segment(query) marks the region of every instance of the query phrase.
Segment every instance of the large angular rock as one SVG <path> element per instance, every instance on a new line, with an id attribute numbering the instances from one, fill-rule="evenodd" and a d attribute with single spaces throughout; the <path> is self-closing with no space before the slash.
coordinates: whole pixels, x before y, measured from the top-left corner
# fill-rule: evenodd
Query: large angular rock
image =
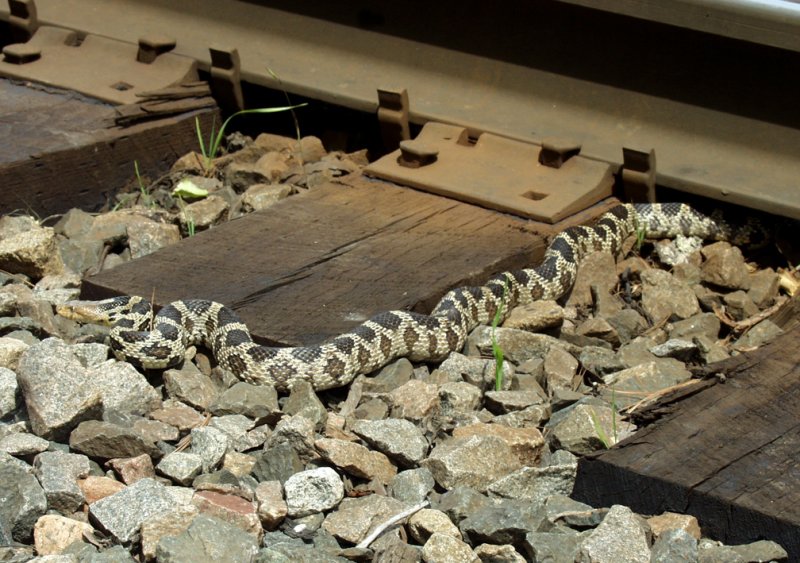
<path id="1" fill-rule="evenodd" d="M 86 375 L 87 380 L 100 392 L 105 410 L 114 410 L 120 412 L 143 415 L 161 406 L 160 394 L 150 385 L 145 377 L 130 364 L 113 360 L 109 360 L 89 370 Z"/>
<path id="2" fill-rule="evenodd" d="M 488 435 L 474 435 L 468 437 L 451 440 L 437 445 L 430 454 L 420 465 L 429 469 L 439 485 L 446 489 L 458 486 L 473 487 L 480 491 L 484 491 L 494 481 L 512 472 L 521 466 L 519 458 L 505 440 L 496 436 Z"/>
<path id="3" fill-rule="evenodd" d="M 183 533 L 175 536 L 170 535 L 162 537 L 156 547 L 156 559 L 161 563 L 177 563 L 189 561 L 215 561 L 226 562 L 253 561 L 258 551 L 258 542 L 255 537 L 224 521 L 214 517 L 201 514 L 194 518 L 189 526 Z"/>
<path id="4" fill-rule="evenodd" d="M 18 372 L 18 378 L 27 407 L 33 432 L 43 438 L 60 440 L 65 438 L 81 421 L 99 418 L 102 412 L 102 394 L 85 377 L 86 370 L 64 342 L 56 338 L 49 338 L 27 349 L 21 357 Z"/>
<path id="5" fill-rule="evenodd" d="M 409 508 L 407 504 L 392 498 L 379 495 L 370 495 L 365 497 L 343 499 L 337 510 L 328 515 L 322 525 L 325 530 L 337 538 L 347 542 L 355 544 L 361 541 L 374 529 L 382 523 Z"/>
<path id="6" fill-rule="evenodd" d="M 287 506 L 289 515 L 293 517 L 300 517 L 331 509 L 341 501 L 344 495 L 344 487 L 340 477 L 333 469 L 326 467 L 298 472 L 287 479 L 284 485 Z"/>
<path id="7" fill-rule="evenodd" d="M 408 420 L 392 418 L 381 420 L 358 420 L 352 426 L 352 430 L 366 441 L 373 447 L 382 452 L 403 467 L 414 467 L 423 459 L 428 450 L 429 444 L 417 426 Z"/>
<path id="8" fill-rule="evenodd" d="M 142 479 L 117 493 L 94 502 L 89 508 L 89 515 L 100 527 L 108 532 L 118 541 L 122 543 L 129 543 L 138 535 L 141 524 L 147 519 L 175 508 L 175 502 L 165 486 L 152 479 Z"/>
<path id="9" fill-rule="evenodd" d="M 66 516 L 78 510 L 83 504 L 85 499 L 82 491 L 78 484 L 78 479 L 87 477 L 91 469 L 87 456 L 56 451 L 57 452 L 44 452 L 38 455 L 34 462 L 36 474 L 45 493 L 48 503 L 48 508 L 55 510 Z"/>
<path id="10" fill-rule="evenodd" d="M 576 561 L 580 563 L 615 563 L 622 561 L 633 563 L 650 563 L 651 559 L 650 542 L 650 531 L 645 521 L 626 507 L 621 505 L 613 505 L 606 516 L 598 527 L 581 543 L 579 555 Z"/>
<path id="11" fill-rule="evenodd" d="M 686 319 L 700 312 L 699 304 L 694 292 L 686 283 L 676 278 L 666 271 L 654 269 L 641 273 L 642 289 L 642 307 L 655 324 L 663 319 L 674 320 Z"/>
<path id="12" fill-rule="evenodd" d="M 30 471 L 13 462 L 0 460 L 0 496 L 3 500 L 0 504 L 0 527 L 10 532 L 14 540 L 21 542 L 27 542 L 31 540 L 35 523 L 47 511 L 47 502 L 44 491 L 36 478 Z"/>
<path id="13" fill-rule="evenodd" d="M 71 448 L 92 457 L 104 459 L 134 457 L 145 454 L 155 458 L 161 458 L 161 452 L 153 443 L 148 441 L 138 433 L 131 429 L 108 422 L 93 420 L 81 423 L 70 435 L 69 442 Z"/>
<path id="14" fill-rule="evenodd" d="M 64 266 L 56 247 L 56 235 L 51 227 L 40 227 L 36 225 L 25 231 L 17 233 L 7 237 L 0 238 L 0 269 L 8 272 L 25 274 L 34 278 L 40 278 L 46 275 L 53 275 L 63 273 Z"/>

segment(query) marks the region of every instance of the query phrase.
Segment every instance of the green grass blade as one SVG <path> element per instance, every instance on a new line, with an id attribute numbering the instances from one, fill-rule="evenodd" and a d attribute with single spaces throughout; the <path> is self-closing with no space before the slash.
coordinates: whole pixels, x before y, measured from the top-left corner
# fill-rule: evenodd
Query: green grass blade
<path id="1" fill-rule="evenodd" d="M 202 156 L 206 159 L 208 158 L 206 149 L 202 134 L 199 117 L 197 115 L 195 118 L 196 131 L 198 140 Z"/>

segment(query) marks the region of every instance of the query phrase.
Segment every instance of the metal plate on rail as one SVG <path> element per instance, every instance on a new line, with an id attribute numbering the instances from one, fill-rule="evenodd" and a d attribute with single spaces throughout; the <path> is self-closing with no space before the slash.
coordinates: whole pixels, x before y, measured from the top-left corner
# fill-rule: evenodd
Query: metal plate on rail
<path id="1" fill-rule="evenodd" d="M 367 174 L 434 193 L 552 224 L 589 206 L 611 195 L 613 180 L 611 168 L 608 164 L 575 156 L 557 162 L 559 167 L 545 165 L 547 159 L 542 157 L 542 147 L 486 133 L 473 140 L 465 128 L 429 121 L 414 140 L 401 143 L 401 148 L 371 164 L 364 170 Z M 562 153 L 576 152 L 578 147 L 567 147 Z"/>
<path id="2" fill-rule="evenodd" d="M 141 100 L 142 93 L 197 79 L 197 63 L 189 58 L 168 53 L 175 45 L 175 41 L 166 37 L 153 37 L 140 39 L 137 45 L 96 35 L 79 36 L 75 31 L 49 26 L 38 27 L 28 42 L 5 45 L 3 49 L 3 57 L 0 61 L 0 76 L 25 81 L 32 81 L 78 92 L 114 104 L 131 104 Z"/>
<path id="3" fill-rule="evenodd" d="M 173 0 L 169 2 L 140 2 L 128 0 L 36 0 L 40 22 L 137 43 L 141 35 L 166 34 L 178 40 L 173 53 L 197 59 L 202 70 L 211 68 L 210 43 L 239 49 L 242 80 L 365 111 L 377 111 L 379 87 L 404 88 L 409 92 L 411 123 L 440 121 L 538 144 L 546 137 L 568 138 L 582 145 L 581 156 L 621 167 L 623 149 L 656 150 L 656 181 L 659 185 L 800 219 L 800 109 L 800 81 L 790 80 L 800 63 L 800 53 L 548 0 L 476 4 L 466 11 L 461 2 L 363 4 L 354 0 L 340 2 L 273 0 L 268 3 L 225 0 Z"/>

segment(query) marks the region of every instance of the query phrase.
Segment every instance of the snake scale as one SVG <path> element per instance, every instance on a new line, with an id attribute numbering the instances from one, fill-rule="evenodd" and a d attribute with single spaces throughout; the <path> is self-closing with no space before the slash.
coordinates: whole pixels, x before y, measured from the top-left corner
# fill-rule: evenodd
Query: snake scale
<path id="1" fill-rule="evenodd" d="M 662 204 L 621 204 L 606 213 L 592 226 L 570 227 L 555 236 L 538 267 L 500 273 L 478 287 L 463 287 L 449 291 L 428 315 L 399 310 L 380 313 L 350 331 L 318 346 L 277 348 L 261 346 L 253 341 L 247 328 L 234 311 L 217 302 L 195 299 L 177 301 L 162 308 L 153 319 L 151 303 L 140 297 L 120 297 L 94 302 L 76 302 L 61 308 L 59 312 L 68 317 L 111 324 L 110 339 L 111 347 L 118 358 L 148 369 L 162 369 L 182 362 L 187 345 L 202 344 L 212 351 L 218 363 L 242 380 L 256 384 L 271 384 L 281 391 L 289 390 L 296 381 L 307 380 L 317 391 L 349 384 L 357 375 L 369 373 L 399 357 L 406 357 L 412 361 L 434 361 L 442 359 L 452 350 L 461 350 L 470 331 L 478 325 L 491 323 L 500 307 L 502 319 L 512 307 L 538 300 L 560 298 L 572 288 L 580 260 L 590 251 L 601 250 L 618 254 L 626 237 L 638 232 L 649 238 L 670 238 L 681 235 L 733 242 L 748 235 L 744 226 L 735 230 L 720 217 L 704 215 L 686 204 L 666 203 Z"/>

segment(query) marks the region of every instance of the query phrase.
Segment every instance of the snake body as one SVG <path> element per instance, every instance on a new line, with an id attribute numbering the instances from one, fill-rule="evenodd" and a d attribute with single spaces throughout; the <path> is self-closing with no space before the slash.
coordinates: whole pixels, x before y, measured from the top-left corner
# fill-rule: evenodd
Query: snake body
<path id="1" fill-rule="evenodd" d="M 442 359 L 450 352 L 462 348 L 470 331 L 478 325 L 491 323 L 499 308 L 502 319 L 512 307 L 537 300 L 561 298 L 572 288 L 580 261 L 588 252 L 600 250 L 618 254 L 626 237 L 638 231 L 649 238 L 669 238 L 680 235 L 732 241 L 738 234 L 722 218 L 704 215 L 686 204 L 665 204 L 626 204 L 617 206 L 606 213 L 592 226 L 569 227 L 553 238 L 540 265 L 533 268 L 504 272 L 489 279 L 483 286 L 457 288 L 446 293 L 429 315 L 397 310 L 380 313 L 350 331 L 317 346 L 279 348 L 261 346 L 253 341 L 246 326 L 231 309 L 213 301 L 190 299 L 175 302 L 163 307 L 153 319 L 151 303 L 140 297 L 118 297 L 92 303 L 93 314 L 112 324 L 110 335 L 111 346 L 118 358 L 145 368 L 164 368 L 181 363 L 188 345 L 202 344 L 212 351 L 218 363 L 241 379 L 254 384 L 272 384 L 279 390 L 289 390 L 299 380 L 308 380 L 317 391 L 347 385 L 356 375 L 369 373 L 399 357 L 406 357 L 413 361 L 434 361 Z"/>

